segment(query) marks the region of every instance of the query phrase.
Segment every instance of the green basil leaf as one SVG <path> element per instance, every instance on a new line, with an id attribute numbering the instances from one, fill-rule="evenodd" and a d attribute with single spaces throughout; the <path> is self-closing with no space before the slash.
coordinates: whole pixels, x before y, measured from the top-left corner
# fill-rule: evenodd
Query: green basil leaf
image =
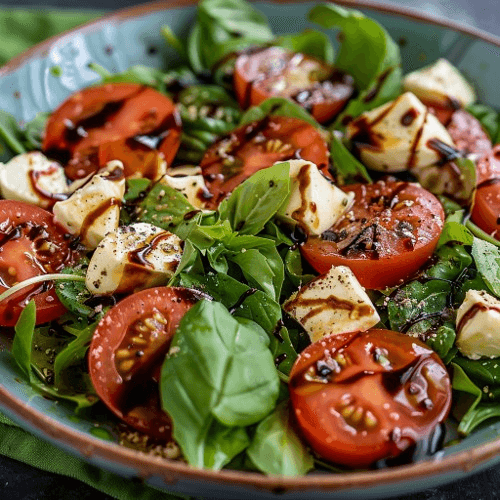
<path id="1" fill-rule="evenodd" d="M 160 387 L 162 406 L 173 420 L 174 436 L 189 463 L 199 467 L 220 468 L 242 450 L 231 449 L 232 453 L 228 453 L 227 446 L 219 447 L 218 461 L 206 460 L 207 445 L 213 449 L 214 437 L 209 435 L 214 423 L 234 429 L 257 423 L 269 413 L 275 406 L 280 384 L 271 354 L 255 330 L 236 321 L 221 303 L 200 301 L 185 314 L 172 341 L 170 352 L 162 367 Z"/>
<path id="2" fill-rule="evenodd" d="M 459 243 L 466 245 L 472 245 L 474 240 L 473 234 L 460 222 L 463 217 L 463 211 L 457 211 L 447 217 L 437 247 L 437 249 L 450 242 Z"/>
<path id="3" fill-rule="evenodd" d="M 438 355 L 442 359 L 446 357 L 452 348 L 454 344 L 456 336 L 455 330 L 452 323 L 448 323 L 439 327 L 439 328 L 426 339 L 426 344 L 434 350 Z"/>
<path id="4" fill-rule="evenodd" d="M 309 55 L 324 61 L 329 64 L 333 64 L 334 58 L 334 49 L 331 40 L 325 33 L 314 30 L 307 30 L 300 33 L 284 35 L 279 37 L 272 42 L 273 45 L 279 46 L 292 52 L 297 52 Z"/>
<path id="5" fill-rule="evenodd" d="M 2 154 L 2 160 L 7 161 L 15 154 L 21 154 L 27 151 L 23 143 L 24 136 L 20 127 L 16 119 L 10 114 L 0 109 L 0 143 L 2 147 L 0 151 Z"/>
<path id="6" fill-rule="evenodd" d="M 239 125 L 242 126 L 255 121 L 260 121 L 264 119 L 268 116 L 282 116 L 300 119 L 321 130 L 321 127 L 311 115 L 302 107 L 293 101 L 280 97 L 272 97 L 262 102 L 260 105 L 249 108 L 242 116 Z"/>
<path id="7" fill-rule="evenodd" d="M 229 221 L 233 229 L 241 234 L 252 235 L 259 233 L 281 208 L 288 199 L 290 192 L 290 185 L 289 162 L 283 162 L 264 169 L 260 170 L 247 179 L 234 190 L 229 197 L 222 202 L 219 208 L 221 218 Z"/>
<path id="8" fill-rule="evenodd" d="M 287 249 L 284 260 L 285 270 L 287 276 L 290 280 L 296 289 L 306 284 L 310 281 L 316 277 L 312 274 L 304 274 L 303 270 L 301 254 L 298 248 L 291 249 Z"/>
<path id="9" fill-rule="evenodd" d="M 457 199 L 468 200 L 469 207 L 473 206 L 477 182 L 476 165 L 474 161 L 468 158 L 457 158 L 453 161 L 460 171 L 460 178 L 462 189 L 456 195 Z"/>
<path id="10" fill-rule="evenodd" d="M 86 288 L 85 282 L 79 281 L 60 281 L 55 284 L 55 290 L 59 299 L 66 309 L 76 315 L 83 316 L 84 318 L 96 316 L 96 312 L 93 308 L 84 303 L 94 295 Z M 66 274 L 70 274 L 78 276 L 85 276 L 88 268 L 88 259 L 86 259 L 74 267 L 64 268 L 61 273 Z"/>
<path id="11" fill-rule="evenodd" d="M 489 136 L 493 144 L 500 142 L 500 116 L 498 112 L 489 106 L 475 103 L 468 106 L 466 110 L 479 120 L 482 126 Z"/>
<path id="12" fill-rule="evenodd" d="M 199 72 L 205 69 L 211 69 L 213 65 L 235 50 L 235 44 L 239 50 L 271 41 L 274 37 L 265 16 L 244 0 L 202 0 L 198 5 L 196 22 L 191 31 L 188 38 L 188 54 L 191 65 L 195 71 Z"/>
<path id="13" fill-rule="evenodd" d="M 318 24 L 324 28 L 336 28 L 342 31 L 342 43 L 338 54 L 335 60 L 335 67 L 353 76 L 360 93 L 356 99 L 350 101 L 346 108 L 336 120 L 336 127 L 341 127 L 345 117 L 355 117 L 363 112 L 379 106 L 395 98 L 400 94 L 402 74 L 401 65 L 401 57 L 399 47 L 380 24 L 364 16 L 361 12 L 326 3 L 317 5 L 309 12 L 308 19 Z"/>
<path id="14" fill-rule="evenodd" d="M 495 296 L 500 297 L 500 252 L 499 248 L 488 242 L 475 238 L 472 247 L 472 254 L 478 271 L 490 290 Z"/>
<path id="15" fill-rule="evenodd" d="M 45 130 L 46 123 L 51 113 L 49 112 L 40 112 L 36 114 L 34 119 L 26 124 L 24 131 L 24 145 L 28 151 L 37 150 L 41 150 L 42 148 L 43 135 Z"/>
<path id="16" fill-rule="evenodd" d="M 500 386 L 500 359 L 496 358 L 492 359 L 486 359 L 472 360 L 458 355 L 454 360 L 455 363 L 461 367 L 464 371 L 474 382 L 482 387 L 485 386 Z"/>
<path id="17" fill-rule="evenodd" d="M 27 380 L 32 381 L 31 359 L 32 343 L 36 319 L 36 308 L 34 300 L 31 300 L 22 311 L 15 326 L 15 334 L 11 351 L 16 363 L 23 373 Z"/>
<path id="18" fill-rule="evenodd" d="M 285 402 L 276 407 L 275 411 L 258 424 L 253 440 L 247 450 L 247 454 L 255 466 L 262 472 L 266 474 L 285 476 L 297 476 L 305 474 L 314 467 L 314 459 L 294 430 L 294 426 L 291 421 L 289 404 Z"/>
<path id="19" fill-rule="evenodd" d="M 355 158 L 350 152 L 339 138 L 333 133 L 331 137 L 331 141 L 330 150 L 332 163 L 336 178 L 339 184 L 349 184 L 354 182 L 365 181 L 371 183 L 372 181 L 364 165 Z"/>

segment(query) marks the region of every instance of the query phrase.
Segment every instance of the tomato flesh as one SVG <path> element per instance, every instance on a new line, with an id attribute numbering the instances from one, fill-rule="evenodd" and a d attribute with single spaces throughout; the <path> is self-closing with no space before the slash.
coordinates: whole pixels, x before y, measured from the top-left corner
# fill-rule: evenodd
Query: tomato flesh
<path id="1" fill-rule="evenodd" d="M 306 348 L 299 356 L 291 370 L 289 388 L 296 421 L 303 436 L 317 454 L 332 462 L 353 467 L 367 467 L 379 460 L 398 456 L 414 444 L 429 437 L 435 427 L 447 417 L 451 403 L 451 385 L 446 369 L 438 356 L 428 347 L 418 340 L 403 334 L 386 330 L 374 329 L 369 331 L 327 336 Z"/>
<path id="2" fill-rule="evenodd" d="M 207 150 L 200 164 L 208 190 L 213 196 L 208 202 L 208 208 L 216 208 L 222 200 L 230 194 L 239 184 L 259 170 L 272 166 L 275 162 L 301 158 L 315 163 L 323 174 L 331 178 L 328 168 L 329 153 L 327 144 L 317 129 L 308 123 L 298 119 L 280 116 L 269 116 L 262 120 L 245 125 L 235 130 L 226 137 L 221 139 Z"/>
<path id="3" fill-rule="evenodd" d="M 171 421 L 167 414 L 161 410 L 158 389 L 158 373 L 173 336 L 182 317 L 198 300 L 202 294 L 188 289 L 167 287 L 158 287 L 138 292 L 124 299 L 111 309 L 107 313 L 97 326 L 91 342 L 89 354 L 89 371 L 94 388 L 101 399 L 111 411 L 131 426 L 158 439 L 169 440 L 171 436 Z"/>
<path id="4" fill-rule="evenodd" d="M 245 109 L 252 105 L 257 105 L 269 98 L 275 96 L 285 97 L 293 100 L 309 111 L 318 122 L 324 123 L 335 117 L 345 106 L 354 93 L 354 82 L 351 76 L 336 70 L 327 64 L 309 55 L 291 52 L 279 47 L 271 47 L 242 53 L 235 62 L 234 81 L 234 87 L 240 105 Z"/>
<path id="5" fill-rule="evenodd" d="M 342 265 L 350 267 L 361 285 L 369 289 L 382 289 L 389 286 L 393 286 L 408 278 L 426 263 L 435 249 L 444 224 L 444 211 L 439 201 L 435 196 L 416 184 L 387 180 L 369 184 L 357 184 L 345 186 L 343 190 L 355 192 L 354 206 L 332 228 L 319 237 L 310 237 L 301 247 L 301 252 L 304 257 L 319 273 L 324 274 L 333 266 Z"/>
<path id="6" fill-rule="evenodd" d="M 487 134 L 482 127 L 480 122 L 473 116 L 465 110 L 458 110 L 452 114 L 451 119 L 446 128 L 458 149 L 466 154 L 473 153 L 479 155 L 487 154 L 491 152 L 492 144 Z"/>
<path id="7" fill-rule="evenodd" d="M 42 274 L 57 273 L 66 265 L 70 265 L 78 258 L 78 253 L 70 249 L 70 241 L 65 231 L 54 222 L 52 214 L 38 207 L 16 201 L 0 200 L 0 294 L 17 283 Z M 22 310 L 30 299 L 34 298 L 36 306 L 36 324 L 47 322 L 60 316 L 66 311 L 55 294 L 53 283 L 45 282 L 21 290 L 0 304 L 0 326 L 14 326 Z"/>
<path id="8" fill-rule="evenodd" d="M 66 172 L 69 178 L 74 179 L 82 178 L 98 169 L 101 164 L 109 159 L 104 153 L 99 154 L 99 146 L 138 137 L 145 137 L 155 144 L 150 149 L 160 152 L 168 165 L 172 162 L 180 143 L 180 118 L 172 101 L 166 96 L 151 88 L 137 84 L 113 83 L 84 89 L 72 95 L 51 114 L 46 126 L 43 149 L 47 154 L 61 159 L 66 164 Z M 141 148 L 138 144 L 137 148 L 129 147 L 126 157 L 126 168 L 129 174 L 142 175 Z"/>

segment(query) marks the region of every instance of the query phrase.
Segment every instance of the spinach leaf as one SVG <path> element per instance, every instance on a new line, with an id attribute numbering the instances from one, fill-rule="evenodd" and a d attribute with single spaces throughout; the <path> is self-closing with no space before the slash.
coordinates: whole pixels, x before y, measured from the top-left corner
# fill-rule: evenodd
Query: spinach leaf
<path id="1" fill-rule="evenodd" d="M 364 165 L 355 158 L 350 152 L 339 138 L 333 133 L 331 137 L 330 151 L 332 163 L 336 178 L 339 184 L 348 184 L 361 181 L 372 182 L 372 181 Z"/>
<path id="2" fill-rule="evenodd" d="M 401 67 L 401 57 L 398 45 L 391 38 L 385 29 L 375 21 L 366 17 L 359 11 L 346 9 L 342 7 L 327 3 L 317 5 L 309 12 L 308 19 L 318 24 L 324 28 L 336 28 L 342 30 L 342 42 L 340 50 L 335 60 L 335 67 L 353 76 L 357 87 L 360 92 L 358 97 L 350 101 L 343 113 L 336 119 L 336 126 L 341 126 L 345 117 L 355 117 L 363 112 L 379 106 L 395 98 L 400 93 L 402 72 Z"/>
<path id="3" fill-rule="evenodd" d="M 209 69 L 226 55 L 253 45 L 259 45 L 273 40 L 273 35 L 265 16 L 244 0 L 202 0 L 198 5 L 196 23 L 188 36 L 188 55 L 191 65 L 196 72 Z"/>
<path id="4" fill-rule="evenodd" d="M 15 336 L 13 341 L 12 352 L 13 358 L 32 387 L 46 395 L 58 399 L 64 399 L 76 404 L 76 412 L 92 405 L 99 400 L 90 382 L 88 375 L 79 370 L 72 374 L 71 383 L 58 386 L 49 383 L 50 379 L 46 376 L 47 372 L 46 366 L 40 365 L 40 358 L 35 354 L 35 338 L 37 343 L 47 339 L 47 327 L 35 329 L 36 308 L 34 301 L 30 301 L 21 314 L 15 328 Z M 64 344 L 61 340 L 48 338 L 50 352 L 54 347 Z M 38 345 L 38 352 L 46 353 L 47 349 L 46 344 L 42 347 Z"/>
<path id="5" fill-rule="evenodd" d="M 468 106 L 466 110 L 479 120 L 482 126 L 489 136 L 493 144 L 500 142 L 500 116 L 498 112 L 489 106 L 475 103 Z"/>
<path id="6" fill-rule="evenodd" d="M 47 120 L 51 113 L 49 112 L 40 112 L 36 114 L 34 119 L 26 124 L 24 131 L 24 139 L 23 141 L 24 145 L 28 151 L 35 150 L 42 150 L 42 138 L 45 128 Z"/>
<path id="7" fill-rule="evenodd" d="M 289 404 L 285 402 L 276 407 L 275 411 L 258 424 L 253 440 L 247 450 L 247 454 L 255 466 L 263 473 L 286 476 L 297 476 L 305 474 L 314 467 L 314 461 L 312 456 L 295 432 L 291 421 Z"/>
<path id="8" fill-rule="evenodd" d="M 241 118 L 239 125 L 240 126 L 256 121 L 260 121 L 264 119 L 268 116 L 283 116 L 300 119 L 310 124 L 319 129 L 321 129 L 321 127 L 311 115 L 306 110 L 296 103 L 285 98 L 279 97 L 273 97 L 266 100 L 259 105 L 250 108 L 245 112 Z"/>
<path id="9" fill-rule="evenodd" d="M 231 316 L 223 305 L 215 302 L 200 301 L 183 316 L 173 340 L 170 351 L 162 367 L 160 386 L 162 405 L 173 421 L 174 437 L 181 447 L 186 458 L 191 465 L 218 469 L 227 463 L 248 445 L 241 437 L 244 431 L 237 429 L 260 422 L 275 406 L 280 384 L 272 356 L 266 345 L 255 330 L 239 323 Z M 226 438 L 226 446 L 217 446 L 217 453 L 212 453 L 215 441 L 220 444 L 220 432 L 215 436 L 210 434 L 215 424 L 222 432 L 226 426 L 239 434 L 240 446 L 229 446 Z"/>
<path id="10" fill-rule="evenodd" d="M 222 219 L 229 220 L 232 228 L 242 234 L 255 235 L 261 231 L 287 201 L 290 193 L 290 170 L 288 162 L 282 162 L 265 169 L 260 170 L 247 179 L 234 190 L 229 197 L 220 204 L 219 211 Z"/>
<path id="11" fill-rule="evenodd" d="M 492 293 L 498 297 L 500 297 L 500 252 L 499 248 L 490 243 L 474 237 L 474 241 L 472 247 L 472 254 L 478 271 Z"/>
<path id="12" fill-rule="evenodd" d="M 437 353 L 439 357 L 443 359 L 447 357 L 453 347 L 455 341 L 456 335 L 455 330 L 452 323 L 448 323 L 441 326 L 433 333 L 426 338 L 426 344 L 430 347 Z"/>
<path id="13" fill-rule="evenodd" d="M 488 359 L 472 360 L 458 355 L 453 362 L 460 366 L 469 377 L 477 384 L 481 386 L 500 386 L 500 359 L 496 358 L 492 359 Z"/>
<path id="14" fill-rule="evenodd" d="M 438 197 L 444 209 L 446 217 L 457 211 L 461 210 L 462 207 L 459 204 L 443 195 L 438 195 Z"/>
<path id="15" fill-rule="evenodd" d="M 330 39 L 327 35 L 322 32 L 314 30 L 307 30 L 300 33 L 284 35 L 277 38 L 272 42 L 273 45 L 283 47 L 283 48 L 292 52 L 298 52 L 309 55 L 326 62 L 332 64 L 334 60 L 334 49 Z"/>
<path id="16" fill-rule="evenodd" d="M 464 213 L 463 210 L 458 210 L 447 216 L 437 247 L 437 249 L 450 242 L 459 243 L 466 245 L 472 245 L 474 238 L 472 234 L 462 223 Z"/>

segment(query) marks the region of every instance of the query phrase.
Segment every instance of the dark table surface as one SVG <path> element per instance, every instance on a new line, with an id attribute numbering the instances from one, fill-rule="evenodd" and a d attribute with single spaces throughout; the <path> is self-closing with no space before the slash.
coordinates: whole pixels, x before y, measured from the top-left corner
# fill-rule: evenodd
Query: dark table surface
<path id="1" fill-rule="evenodd" d="M 75 480 L 42 471 L 11 459 L 0 456 L 0 499 L 11 500 L 50 500 L 54 499 L 109 500 L 113 497 L 101 493 Z M 387 3 L 406 6 L 441 17 L 464 23 L 500 36 L 500 0 L 387 0 Z M 399 498 L 399 500 L 489 500 L 500 499 L 500 466 L 497 466 L 463 480 L 437 488 L 433 488 Z M 104 9 L 113 10 L 127 7 L 142 3 L 135 0 L 87 0 L 83 3 L 79 0 L 52 0 L 45 2 L 37 0 L 0 0 L 0 7 L 28 7 L 86 9 Z"/>

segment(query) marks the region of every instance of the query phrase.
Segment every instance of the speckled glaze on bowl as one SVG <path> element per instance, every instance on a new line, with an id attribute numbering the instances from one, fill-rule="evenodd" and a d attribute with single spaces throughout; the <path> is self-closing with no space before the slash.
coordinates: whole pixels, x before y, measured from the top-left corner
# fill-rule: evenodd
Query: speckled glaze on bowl
<path id="1" fill-rule="evenodd" d="M 421 490 L 459 479 L 500 462 L 500 423 L 490 424 L 458 444 L 441 451 L 433 459 L 409 465 L 368 472 L 356 472 L 338 475 L 325 473 L 293 478 L 268 477 L 256 474 L 230 471 L 215 472 L 190 468 L 184 464 L 149 456 L 94 437 L 91 433 L 93 422 L 74 418 L 71 407 L 44 399 L 22 382 L 8 352 L 0 352 L 0 406 L 2 411 L 32 433 L 96 465 L 126 477 L 140 477 L 148 484 L 171 492 L 221 498 L 237 499 L 276 498 L 318 500 L 322 499 L 383 498 Z M 122 71 L 135 64 L 163 67 L 176 61 L 176 54 L 165 46 L 160 34 L 161 25 L 168 24 L 178 35 L 187 33 L 194 17 L 196 5 L 193 0 L 169 0 L 120 11 L 38 45 L 0 69 L 0 90 L 1 106 L 21 121 L 31 120 L 38 111 L 50 111 L 73 92 L 98 80 L 97 75 L 87 67 L 89 62 L 96 62 L 111 71 Z M 339 4 L 360 9 L 384 25 L 401 46 L 405 72 L 441 57 L 446 57 L 474 83 L 482 102 L 494 106 L 500 104 L 500 39 L 476 30 L 393 6 L 383 6 L 366 1 L 341 0 Z M 256 2 L 256 6 L 267 15 L 275 33 L 295 32 L 311 26 L 305 19 L 314 2 Z"/>

